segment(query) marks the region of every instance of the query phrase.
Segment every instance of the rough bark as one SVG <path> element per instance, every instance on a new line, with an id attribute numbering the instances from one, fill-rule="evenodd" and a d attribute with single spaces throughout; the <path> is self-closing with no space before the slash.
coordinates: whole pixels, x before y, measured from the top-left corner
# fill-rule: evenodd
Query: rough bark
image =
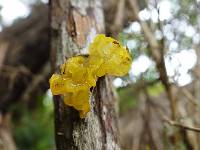
<path id="1" fill-rule="evenodd" d="M 98 80 L 97 85 L 92 92 L 90 98 L 91 110 L 88 115 L 85 119 L 80 119 L 76 110 L 63 104 L 63 96 L 54 96 L 55 116 L 55 131 L 56 145 L 58 150 L 74 149 L 85 150 L 110 150 L 119 149 L 118 137 L 117 118 L 115 107 L 115 101 L 112 90 L 112 87 L 110 83 L 109 78 L 103 77 Z M 102 11 L 101 0 L 85 0 L 84 2 L 80 0 L 51 0 L 51 12 L 52 44 L 51 49 L 52 54 L 51 56 L 52 72 L 59 71 L 59 65 L 64 62 L 65 58 L 81 54 L 87 54 L 87 47 L 90 42 L 94 38 L 95 34 L 104 32 L 104 20 Z"/>

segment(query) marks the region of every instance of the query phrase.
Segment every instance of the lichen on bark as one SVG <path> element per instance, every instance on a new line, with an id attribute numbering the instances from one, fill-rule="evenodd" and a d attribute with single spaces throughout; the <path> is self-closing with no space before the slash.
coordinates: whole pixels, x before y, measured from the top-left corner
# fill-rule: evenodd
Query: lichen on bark
<path id="1" fill-rule="evenodd" d="M 55 126 L 56 146 L 58 150 L 75 149 L 85 149 L 89 150 L 100 149 L 105 149 L 110 150 L 119 148 L 117 120 L 116 112 L 114 106 L 116 102 L 113 96 L 112 91 L 110 87 L 110 82 L 107 78 L 103 78 L 98 79 L 96 88 L 93 91 L 90 100 L 92 110 L 89 114 L 85 119 L 80 119 L 77 111 L 70 107 L 64 105 L 62 96 L 54 96 L 55 116 Z M 103 16 L 101 4 L 101 0 L 85 0 L 84 3 L 88 5 L 83 8 L 87 14 L 82 14 L 79 10 L 78 4 L 82 3 L 82 0 L 51 0 L 51 31 L 52 35 L 51 50 L 52 50 L 51 54 L 52 72 L 59 72 L 59 66 L 64 62 L 65 58 L 71 57 L 75 55 L 79 55 L 85 52 L 87 46 L 88 40 L 93 38 L 91 33 L 103 33 L 104 31 Z M 101 111 L 104 105 L 108 110 L 105 114 Z M 109 146 L 111 140 L 116 146 L 112 146 L 112 149 Z M 104 115 L 104 119 L 101 117 Z M 76 18 L 78 15 L 79 19 Z M 84 27 L 80 29 L 83 25 Z"/>

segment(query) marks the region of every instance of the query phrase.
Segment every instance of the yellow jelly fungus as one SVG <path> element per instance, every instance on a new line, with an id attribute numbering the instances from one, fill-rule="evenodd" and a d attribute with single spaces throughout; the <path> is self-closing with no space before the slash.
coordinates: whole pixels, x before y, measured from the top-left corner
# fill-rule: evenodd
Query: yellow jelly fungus
<path id="1" fill-rule="evenodd" d="M 89 47 L 89 57 L 83 56 L 78 56 L 72 57 L 65 61 L 65 63 L 61 65 L 61 74 L 53 74 L 50 80 L 50 88 L 53 95 L 58 95 L 62 94 L 64 97 L 64 104 L 74 107 L 78 111 L 81 118 L 85 118 L 87 114 L 90 110 L 89 98 L 90 92 L 90 88 L 96 86 L 97 78 L 109 74 L 107 75 L 122 76 L 127 74 L 130 68 L 132 60 L 130 55 L 127 49 L 122 46 L 119 42 L 112 38 L 106 36 L 102 34 L 98 34 Z"/>

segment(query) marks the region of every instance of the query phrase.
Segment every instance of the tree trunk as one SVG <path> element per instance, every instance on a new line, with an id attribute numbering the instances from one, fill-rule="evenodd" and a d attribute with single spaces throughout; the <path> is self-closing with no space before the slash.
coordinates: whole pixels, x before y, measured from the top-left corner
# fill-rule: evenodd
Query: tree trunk
<path id="1" fill-rule="evenodd" d="M 10 114 L 5 114 L 7 115 L 3 114 L 5 115 L 0 114 L 0 150 L 16 150 L 16 146 L 12 137 L 11 129 L 10 124 L 10 118 L 11 118 Z"/>
<path id="2" fill-rule="evenodd" d="M 77 111 L 71 107 L 64 105 L 62 96 L 54 96 L 55 116 L 55 130 L 56 146 L 58 150 L 76 149 L 81 150 L 113 150 L 119 149 L 117 118 L 115 107 L 116 101 L 112 89 L 109 78 L 103 77 L 98 80 L 97 85 L 92 92 L 90 98 L 91 111 L 90 111 L 85 119 L 80 119 Z M 63 63 L 65 59 L 76 55 L 87 54 L 87 48 L 89 44 L 94 38 L 97 33 L 104 33 L 104 17 L 102 11 L 101 0 L 51 0 L 50 4 L 51 10 L 51 35 L 52 39 L 51 46 L 51 60 L 52 72 L 59 72 L 59 66 Z"/>

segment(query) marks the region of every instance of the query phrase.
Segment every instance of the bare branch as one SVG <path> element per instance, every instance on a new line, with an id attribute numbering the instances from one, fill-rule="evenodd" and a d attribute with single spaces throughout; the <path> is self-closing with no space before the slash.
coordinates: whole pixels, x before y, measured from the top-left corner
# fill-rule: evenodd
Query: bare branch
<path id="1" fill-rule="evenodd" d="M 200 70 L 197 66 L 196 68 L 192 69 L 192 73 L 199 79 L 200 79 Z"/>
<path id="2" fill-rule="evenodd" d="M 43 67 L 41 71 L 37 74 L 34 77 L 33 75 L 33 79 L 30 84 L 26 89 L 22 95 L 21 98 L 22 101 L 26 101 L 30 99 L 30 98 L 36 90 L 38 90 L 40 85 L 42 82 L 46 82 L 46 79 L 50 72 L 50 64 L 47 62 Z"/>
<path id="3" fill-rule="evenodd" d="M 18 66 L 14 66 L 2 64 L 1 66 L 1 70 L 4 71 L 9 74 L 16 73 L 20 73 L 25 75 L 29 75 L 32 76 L 33 75 L 30 69 L 23 65 Z"/>
<path id="4" fill-rule="evenodd" d="M 152 55 L 156 61 L 156 62 L 160 62 L 161 57 L 159 51 L 158 52 L 159 46 L 158 41 L 156 39 L 150 28 L 148 27 L 147 23 L 141 20 L 138 16 L 139 12 L 139 8 L 137 2 L 137 0 L 129 0 L 129 2 L 133 10 L 134 15 L 137 17 L 137 20 L 140 24 L 144 33 L 144 35 L 151 48 L 150 50 L 152 54 Z"/>
<path id="5" fill-rule="evenodd" d="M 163 120 L 164 121 L 168 123 L 169 125 L 179 127 L 183 129 L 192 131 L 196 132 L 200 132 L 200 128 L 194 127 L 189 126 L 185 125 L 182 124 L 169 119 L 166 117 L 164 117 Z"/>
<path id="6" fill-rule="evenodd" d="M 113 33 L 112 34 L 114 35 L 118 32 L 115 32 L 121 29 L 123 25 L 124 15 L 125 4 L 125 0 L 120 0 L 117 7 L 117 11 L 115 16 L 114 23 L 112 30 Z"/>
<path id="7" fill-rule="evenodd" d="M 172 112 L 172 118 L 175 119 L 176 117 L 176 99 L 174 87 L 169 82 L 165 65 L 164 58 L 164 45 L 162 44 L 160 45 L 153 33 L 146 22 L 142 21 L 138 16 L 139 12 L 139 8 L 137 2 L 137 0 L 129 0 L 129 2 L 133 10 L 133 12 L 137 18 L 141 26 L 144 33 L 145 38 L 147 41 L 150 47 L 150 49 L 149 49 L 152 56 L 156 63 L 157 68 L 160 74 L 160 79 L 162 82 L 166 90 L 167 95 L 170 101 L 171 108 Z"/>
<path id="8" fill-rule="evenodd" d="M 196 106 L 199 106 L 198 102 L 197 104 L 198 100 L 185 88 L 181 88 L 181 89 L 183 93 L 187 98 L 190 102 Z"/>

